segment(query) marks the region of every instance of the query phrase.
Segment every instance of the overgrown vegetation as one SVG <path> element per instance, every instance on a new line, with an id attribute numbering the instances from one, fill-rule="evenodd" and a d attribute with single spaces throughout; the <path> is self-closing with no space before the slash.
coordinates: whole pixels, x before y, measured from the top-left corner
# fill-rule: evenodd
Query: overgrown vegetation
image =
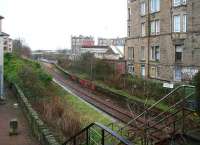
<path id="1" fill-rule="evenodd" d="M 53 97 L 51 100 L 47 101 L 48 100 L 43 100 L 36 103 L 35 103 L 34 107 L 41 115 L 44 121 L 48 123 L 49 125 L 50 126 L 56 130 L 56 135 L 58 139 L 62 142 L 68 138 L 74 135 L 81 130 L 81 123 L 80 114 L 73 109 L 67 102 L 63 102 L 63 100 L 59 97 Z M 63 134 L 64 136 L 66 138 L 63 138 Z"/>
<path id="2" fill-rule="evenodd" d="M 64 68 L 69 70 L 73 72 L 73 73 L 86 74 L 83 76 L 87 79 L 94 80 L 100 80 L 105 81 L 112 80 L 114 76 L 114 70 L 113 66 L 106 62 L 102 60 L 98 59 L 97 59 L 93 56 L 94 55 L 90 53 L 86 53 L 82 55 L 81 56 L 78 60 L 74 61 L 70 61 L 69 59 L 58 59 L 58 64 Z"/>
<path id="3" fill-rule="evenodd" d="M 124 75 L 118 76 L 120 75 L 115 74 L 115 71 L 112 65 L 102 60 L 96 59 L 93 55 L 89 53 L 86 53 L 81 56 L 79 60 L 75 61 L 74 62 L 68 59 L 58 59 L 58 64 L 65 69 L 77 75 L 81 78 L 85 79 L 89 79 L 103 86 L 119 92 L 127 95 L 140 97 L 139 98 L 141 99 L 158 100 L 171 90 L 170 89 L 164 88 L 162 82 L 150 80 L 143 79 L 135 76 L 128 75 Z"/>
<path id="4" fill-rule="evenodd" d="M 42 70 L 40 64 L 36 62 L 34 62 L 20 58 L 15 55 L 9 54 L 5 54 L 4 59 L 4 75 L 6 79 L 10 82 L 12 82 L 18 84 L 23 90 L 26 96 L 30 98 L 35 100 L 41 98 L 45 96 L 52 96 L 55 94 L 50 94 L 54 92 L 51 92 L 47 89 L 50 88 L 50 83 L 52 79 L 53 78 Z"/>
<path id="5" fill-rule="evenodd" d="M 35 110 L 37 110 L 43 119 L 52 129 L 57 138 L 61 142 L 62 142 L 76 133 L 86 126 L 93 122 L 97 121 L 104 124 L 110 123 L 111 121 L 100 113 L 87 105 L 74 96 L 70 94 L 52 82 L 52 77 L 43 71 L 40 64 L 34 61 L 24 59 L 12 54 L 5 54 L 4 59 L 4 67 L 5 65 L 4 71 L 5 79 L 10 82 L 15 83 L 21 88 L 26 96 L 32 104 Z"/>
<path id="6" fill-rule="evenodd" d="M 200 113 L 200 72 L 198 73 L 197 73 L 194 79 L 194 84 L 196 87 L 196 98 L 198 106 L 198 109 L 197 107 L 199 115 Z"/>

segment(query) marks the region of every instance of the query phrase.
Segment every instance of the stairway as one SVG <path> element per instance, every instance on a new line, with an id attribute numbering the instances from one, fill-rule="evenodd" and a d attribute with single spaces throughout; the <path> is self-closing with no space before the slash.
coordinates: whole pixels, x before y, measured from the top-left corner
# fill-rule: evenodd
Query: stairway
<path id="1" fill-rule="evenodd" d="M 99 123 L 93 123 L 83 129 L 75 135 L 62 144 L 63 145 L 133 145 L 130 141 L 117 134 L 117 133 L 113 131 L 107 127 Z"/>
<path id="2" fill-rule="evenodd" d="M 122 127 L 121 127 L 115 132 L 109 128 L 102 125 L 98 123 L 93 123 L 88 126 L 72 137 L 66 141 L 63 145 L 130 145 L 134 144 L 147 145 L 164 145 L 165 142 L 172 137 L 178 134 L 183 134 L 185 131 L 185 118 L 196 110 L 191 109 L 188 103 L 190 99 L 194 96 L 194 86 L 183 85 L 178 87 L 162 98 L 156 102 L 151 106 L 145 109 L 142 113 L 135 117 Z M 163 111 L 161 113 L 155 112 L 159 104 L 168 102 L 168 107 Z M 179 99 L 173 97 L 177 97 L 176 93 L 180 93 L 183 98 Z M 125 131 L 126 135 L 122 133 Z"/>
<path id="3" fill-rule="evenodd" d="M 195 94 L 194 90 L 194 86 L 187 85 L 183 85 L 178 87 L 165 96 L 163 97 L 151 106 L 146 109 L 140 114 L 131 120 L 124 126 L 119 130 L 122 130 L 128 128 L 135 128 L 132 132 L 136 133 L 134 135 L 129 137 L 129 139 L 134 141 L 135 136 L 140 136 L 141 138 L 141 144 L 146 145 L 156 144 L 158 145 L 163 141 L 170 138 L 175 135 L 183 133 L 185 130 L 184 122 L 186 117 L 195 111 L 188 107 L 187 101 L 193 98 L 194 94 Z M 158 105 L 163 104 L 168 104 L 166 109 L 160 113 L 155 113 L 155 111 Z M 182 95 L 181 99 L 174 98 L 177 97 L 177 93 Z"/>

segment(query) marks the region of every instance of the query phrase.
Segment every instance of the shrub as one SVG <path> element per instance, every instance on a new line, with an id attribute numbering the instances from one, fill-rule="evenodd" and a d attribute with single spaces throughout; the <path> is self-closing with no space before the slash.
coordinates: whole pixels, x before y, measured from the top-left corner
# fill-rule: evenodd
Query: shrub
<path id="1" fill-rule="evenodd" d="M 199 114 L 200 112 L 200 71 L 199 74 L 198 72 L 194 78 L 194 84 L 196 87 L 196 98 L 198 106 L 198 109 L 197 107 Z"/>
<path id="2" fill-rule="evenodd" d="M 25 59 L 23 59 L 11 54 L 5 54 L 4 58 L 4 75 L 6 79 L 10 82 L 12 82 L 18 84 L 23 90 L 26 96 L 32 99 L 40 98 L 44 96 L 48 93 L 49 93 L 48 88 L 47 90 L 49 84 L 51 83 L 52 77 L 43 71 L 39 63 Z"/>
<path id="3" fill-rule="evenodd" d="M 66 139 L 74 135 L 81 130 L 81 121 L 79 113 L 75 112 L 73 108 L 68 105 L 64 104 L 60 97 L 53 97 L 49 102 L 46 100 L 45 100 L 38 102 L 34 105 L 36 110 L 40 113 L 45 122 L 51 126 L 58 132 L 62 133 L 62 136 L 66 137 L 64 138 Z"/>
<path id="4" fill-rule="evenodd" d="M 96 62 L 93 70 L 95 74 L 95 79 L 99 80 L 103 80 L 103 81 L 107 80 L 111 80 L 113 78 L 113 74 L 114 70 L 111 66 L 111 65 L 106 62 L 101 60 L 97 60 Z"/>

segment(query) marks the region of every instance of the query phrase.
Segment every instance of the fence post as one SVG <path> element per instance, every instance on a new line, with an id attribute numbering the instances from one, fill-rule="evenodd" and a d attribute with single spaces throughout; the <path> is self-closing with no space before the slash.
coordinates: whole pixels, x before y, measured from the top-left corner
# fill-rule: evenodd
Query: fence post
<path id="1" fill-rule="evenodd" d="M 73 145 L 76 145 L 76 136 L 73 141 Z"/>
<path id="2" fill-rule="evenodd" d="M 86 145 L 89 145 L 90 140 L 89 129 L 87 129 L 86 132 Z"/>
<path id="3" fill-rule="evenodd" d="M 101 145 L 104 145 L 105 141 L 104 143 L 104 137 L 105 133 L 103 128 L 102 131 L 102 136 Z"/>
<path id="4" fill-rule="evenodd" d="M 184 126 L 185 122 L 185 113 L 184 109 L 186 104 L 185 101 L 186 101 L 185 98 L 182 104 L 182 133 L 186 132 L 185 131 L 185 124 Z M 186 97 L 186 87 L 184 85 L 184 93 Z"/>

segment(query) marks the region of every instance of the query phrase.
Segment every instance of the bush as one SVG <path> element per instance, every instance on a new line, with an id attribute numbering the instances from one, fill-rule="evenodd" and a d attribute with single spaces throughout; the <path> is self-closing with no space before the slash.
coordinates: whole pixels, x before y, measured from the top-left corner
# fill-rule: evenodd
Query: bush
<path id="1" fill-rule="evenodd" d="M 113 78 L 113 74 L 114 70 L 111 66 L 111 65 L 106 62 L 105 62 L 101 60 L 97 60 L 96 62 L 93 70 L 95 74 L 95 79 L 99 80 L 103 80 L 103 81 L 107 80 L 111 80 Z"/>
<path id="2" fill-rule="evenodd" d="M 51 83 L 52 77 L 44 72 L 39 64 L 36 62 L 23 59 L 11 54 L 5 54 L 4 58 L 4 75 L 6 79 L 10 82 L 12 82 L 18 84 L 23 90 L 26 96 L 32 99 L 40 98 L 44 96 L 48 93 L 48 85 Z"/>
<path id="3" fill-rule="evenodd" d="M 133 76 L 125 75 L 120 78 L 120 80 L 115 84 L 119 86 L 117 87 L 126 91 L 130 94 L 134 96 L 139 96 L 139 97 L 144 99 L 148 98 L 156 100 L 158 100 L 162 97 L 168 92 L 169 92 L 169 89 L 163 88 L 162 82 L 150 80 L 143 79 L 135 76 Z"/>
<path id="4" fill-rule="evenodd" d="M 48 103 L 47 100 L 45 100 L 38 102 L 34 105 L 36 110 L 40 113 L 45 122 L 54 128 L 58 134 L 60 131 L 60 135 L 58 136 L 64 136 L 65 138 L 66 139 L 61 139 L 61 143 L 62 142 L 70 137 L 74 135 L 81 130 L 81 123 L 80 114 L 74 111 L 74 109 L 68 105 L 64 104 L 60 97 L 53 97 Z"/>
<path id="5" fill-rule="evenodd" d="M 196 87 L 196 98 L 198 106 L 198 109 L 197 107 L 199 115 L 200 113 L 200 71 L 199 74 L 198 72 L 194 78 L 194 84 Z"/>

